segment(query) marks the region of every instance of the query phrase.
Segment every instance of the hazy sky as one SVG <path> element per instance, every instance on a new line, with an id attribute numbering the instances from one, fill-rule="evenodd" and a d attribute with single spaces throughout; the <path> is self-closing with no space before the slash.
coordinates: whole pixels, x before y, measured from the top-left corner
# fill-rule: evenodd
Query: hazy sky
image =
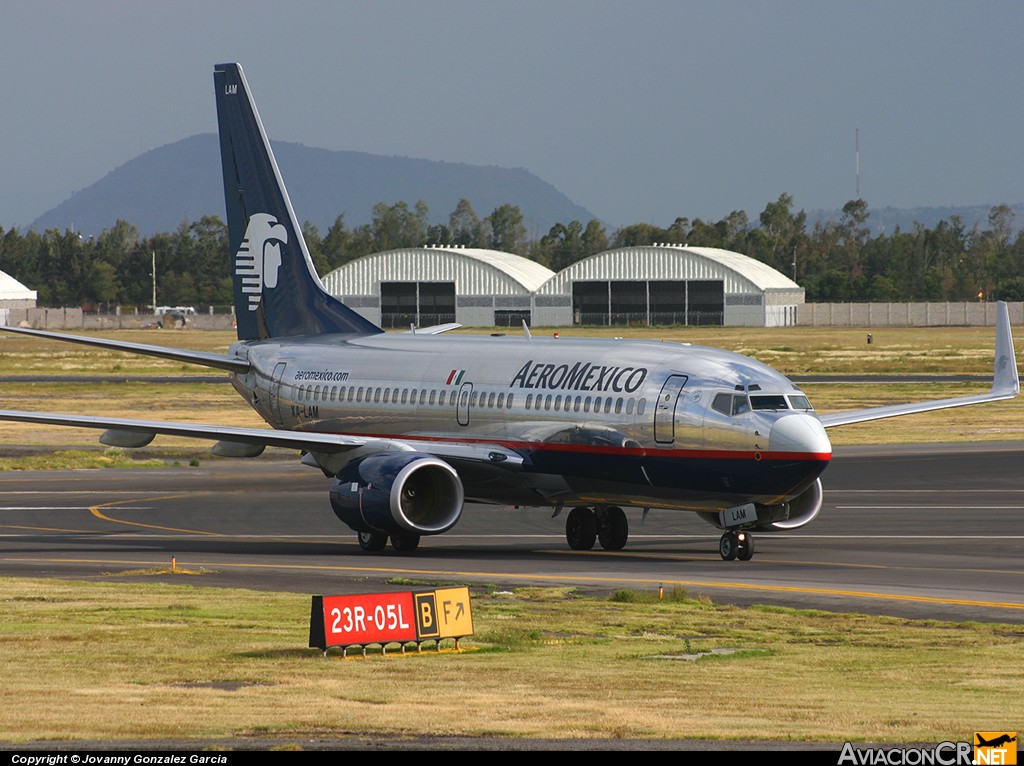
<path id="1" fill-rule="evenodd" d="M 874 208 L 1024 202 L 1024 54 L 1024 3 L 1017 1 L 671 1 L 466 0 L 343 2 L 332 0 L 249 1 L 5 0 L 0 55 L 0 226 L 23 225 L 140 153 L 217 127 L 211 71 L 222 60 L 242 63 L 270 137 L 317 147 L 528 169 L 613 226 L 644 221 L 666 226 L 679 216 L 719 219 L 734 210 L 746 210 L 752 220 L 783 192 L 793 194 L 797 208 L 838 208 L 856 195 L 855 130 L 860 129 L 860 195 Z"/>

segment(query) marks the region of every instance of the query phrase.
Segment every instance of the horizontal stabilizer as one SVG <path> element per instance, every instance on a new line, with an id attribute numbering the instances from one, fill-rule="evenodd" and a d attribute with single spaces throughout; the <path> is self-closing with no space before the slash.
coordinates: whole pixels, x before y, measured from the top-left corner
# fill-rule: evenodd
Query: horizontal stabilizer
<path id="1" fill-rule="evenodd" d="M 102 338 L 60 333 L 42 330 L 9 326 L 0 326 L 1 331 L 24 334 L 58 341 L 69 342 L 137 354 L 158 357 L 241 374 L 247 372 L 250 366 L 246 360 L 224 354 L 183 349 Z"/>

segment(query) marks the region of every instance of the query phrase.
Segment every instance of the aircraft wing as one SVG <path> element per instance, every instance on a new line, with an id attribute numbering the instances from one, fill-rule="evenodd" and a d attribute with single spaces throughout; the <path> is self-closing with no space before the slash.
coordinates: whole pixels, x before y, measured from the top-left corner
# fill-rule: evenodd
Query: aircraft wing
<path id="1" fill-rule="evenodd" d="M 114 340 L 102 338 L 60 333 L 35 329 L 0 325 L 0 330 L 67 342 L 76 343 L 132 353 L 159 357 L 237 373 L 246 373 L 250 364 L 245 360 L 230 355 Z"/>
<path id="2" fill-rule="evenodd" d="M 107 429 L 112 438 L 104 443 L 120 446 L 144 446 L 157 434 L 213 440 L 224 446 L 249 445 L 260 450 L 248 453 L 235 451 L 231 456 L 255 456 L 265 445 L 311 452 L 336 453 L 366 447 L 372 452 L 394 450 L 423 452 L 443 458 L 483 462 L 514 470 L 522 465 L 523 459 L 518 453 L 496 444 L 432 441 L 429 437 L 416 439 L 386 439 L 351 435 L 258 428 L 193 424 L 165 421 L 10 410 L 0 410 L 0 421 L 10 421 L 102 429 Z"/>
<path id="3" fill-rule="evenodd" d="M 1020 386 L 1006 302 L 999 301 L 997 311 L 995 358 L 992 388 L 989 392 L 976 395 L 870 408 L 821 415 L 820 420 L 825 429 L 886 418 L 1014 398 L 1020 392 Z"/>
<path id="4" fill-rule="evenodd" d="M 143 435 L 159 434 L 306 450 L 331 451 L 342 451 L 364 445 L 375 440 L 363 437 L 259 428 L 237 427 L 181 423 L 177 422 L 11 410 L 0 410 L 0 420 L 46 424 L 51 425 L 109 429 L 113 431 Z"/>

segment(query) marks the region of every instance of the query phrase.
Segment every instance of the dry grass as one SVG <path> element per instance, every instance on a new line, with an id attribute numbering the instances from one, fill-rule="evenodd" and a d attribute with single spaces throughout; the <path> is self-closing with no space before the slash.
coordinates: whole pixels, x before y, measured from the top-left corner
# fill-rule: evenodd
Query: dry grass
<path id="1" fill-rule="evenodd" d="M 475 637 L 463 641 L 463 651 L 400 655 L 396 649 L 343 659 L 307 649 L 309 598 L 292 594 L 215 590 L 182 585 L 105 585 L 6 579 L 0 599 L 6 617 L 0 627 L 0 660 L 6 673 L 0 694 L 0 737 L 7 741 L 46 739 L 331 735 L 353 732 L 384 735 L 444 734 L 549 737 L 686 738 L 909 742 L 965 738 L 974 730 L 1002 730 L 1024 719 L 1024 707 L 1014 674 L 992 670 L 1018 667 L 1024 659 L 1018 628 L 998 625 L 946 624 L 776 609 L 741 609 L 678 597 L 667 601 L 580 598 L 562 590 L 526 590 L 506 595 L 473 592 Z M 733 648 L 737 653 L 688 661 L 683 655 Z"/>

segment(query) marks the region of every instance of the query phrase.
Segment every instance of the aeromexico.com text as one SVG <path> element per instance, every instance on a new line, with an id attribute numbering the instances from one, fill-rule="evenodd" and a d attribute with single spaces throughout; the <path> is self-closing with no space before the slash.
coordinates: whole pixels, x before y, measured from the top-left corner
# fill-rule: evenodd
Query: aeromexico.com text
<path id="1" fill-rule="evenodd" d="M 577 362 L 571 366 L 567 364 L 537 363 L 530 359 L 510 381 L 510 387 L 518 387 L 524 389 L 537 389 L 587 391 L 605 391 L 633 393 L 641 387 L 647 375 L 648 371 L 646 367 L 628 367 L 600 365 L 587 362 Z"/>

